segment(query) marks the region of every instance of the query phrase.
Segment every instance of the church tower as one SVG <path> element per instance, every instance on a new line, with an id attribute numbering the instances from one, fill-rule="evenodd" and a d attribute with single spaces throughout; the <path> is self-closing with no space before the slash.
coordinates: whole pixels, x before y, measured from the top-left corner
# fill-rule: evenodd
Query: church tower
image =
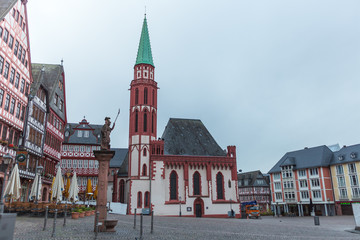
<path id="1" fill-rule="evenodd" d="M 130 100 L 129 143 L 129 158 L 128 175 L 130 179 L 129 200 L 129 213 L 133 214 L 135 208 L 138 208 L 138 214 L 141 208 L 149 208 L 150 198 L 150 183 L 149 179 L 150 165 L 150 142 L 156 139 L 157 133 L 157 85 L 154 72 L 155 67 L 153 61 L 149 36 L 146 16 L 145 14 L 136 61 L 134 68 L 134 77 L 130 85 Z"/>

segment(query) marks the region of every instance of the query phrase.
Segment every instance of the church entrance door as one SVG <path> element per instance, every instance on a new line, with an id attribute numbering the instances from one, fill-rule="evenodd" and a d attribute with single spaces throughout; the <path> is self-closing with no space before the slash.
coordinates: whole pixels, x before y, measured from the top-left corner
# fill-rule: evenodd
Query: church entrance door
<path id="1" fill-rule="evenodd" d="M 201 198 L 197 198 L 194 202 L 194 206 L 195 216 L 198 217 L 202 217 L 202 216 L 204 213 L 204 204 L 202 199 Z"/>

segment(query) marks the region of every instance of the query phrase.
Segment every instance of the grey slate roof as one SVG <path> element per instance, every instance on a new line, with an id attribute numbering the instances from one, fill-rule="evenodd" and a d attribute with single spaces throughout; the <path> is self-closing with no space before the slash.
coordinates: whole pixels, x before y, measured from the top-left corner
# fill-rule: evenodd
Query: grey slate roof
<path id="1" fill-rule="evenodd" d="M 313 147 L 286 153 L 275 165 L 268 173 L 272 173 L 281 172 L 281 166 L 289 165 L 293 165 L 295 169 L 303 169 L 308 168 L 325 166 L 329 166 L 331 160 L 333 155 L 332 151 L 328 147 L 324 145 L 323 146 Z"/>
<path id="2" fill-rule="evenodd" d="M 127 177 L 128 175 L 128 150 L 126 154 L 124 157 L 124 159 L 121 165 L 119 170 L 118 171 L 117 176 L 122 177 Z"/>
<path id="3" fill-rule="evenodd" d="M 258 186 L 269 187 L 269 184 L 268 177 L 266 177 L 264 173 L 263 175 L 260 170 L 255 171 L 242 173 L 240 173 L 236 176 L 238 176 L 238 181 L 239 181 L 243 184 L 240 186 L 239 184 L 239 187 L 245 187 Z M 263 179 L 264 181 L 264 183 L 262 184 L 258 184 L 257 179 Z M 246 182 L 245 180 L 247 179 L 248 181 Z"/>
<path id="4" fill-rule="evenodd" d="M 128 152 L 128 148 L 111 148 L 111 151 L 115 151 L 115 155 L 114 156 L 110 161 L 110 168 L 120 168 L 125 160 L 125 159 L 127 156 Z"/>
<path id="5" fill-rule="evenodd" d="M 164 155 L 180 155 L 203 156 L 226 156 L 226 152 L 219 146 L 203 124 L 201 120 L 193 119 L 186 119 L 170 118 L 166 126 L 161 139 L 164 139 Z"/>
<path id="6" fill-rule="evenodd" d="M 34 82 L 39 82 L 43 83 L 48 91 L 49 95 L 49 103 L 50 107 L 60 118 L 66 122 L 66 116 L 65 109 L 66 111 L 65 94 L 65 89 L 61 90 L 59 87 L 59 82 L 60 80 L 65 88 L 63 75 L 64 73 L 64 69 L 62 65 L 56 64 L 46 64 L 32 63 L 32 73 Z M 56 93 L 64 103 L 64 107 L 63 111 L 60 111 L 59 107 L 55 105 L 53 100 L 55 96 Z M 32 95 L 37 93 L 31 92 Z"/>
<path id="7" fill-rule="evenodd" d="M 341 164 L 346 163 L 348 163 L 356 161 L 360 161 L 360 144 L 356 144 L 358 145 L 346 146 L 345 146 L 338 151 L 333 153 L 333 157 L 331 161 L 331 165 Z"/>
<path id="8" fill-rule="evenodd" d="M 79 123 L 67 123 L 65 127 L 64 143 L 79 144 L 100 145 L 100 136 L 102 125 L 99 125 L 89 124 L 86 119 L 84 119 Z M 83 131 L 81 130 L 86 130 L 90 131 L 89 136 L 90 137 L 84 137 L 82 134 L 82 137 L 78 137 L 77 131 Z"/>
<path id="9" fill-rule="evenodd" d="M 10 11 L 17 2 L 17 0 L 1 0 L 0 3 L 0 21 L 2 21 L 2 20 Z"/>

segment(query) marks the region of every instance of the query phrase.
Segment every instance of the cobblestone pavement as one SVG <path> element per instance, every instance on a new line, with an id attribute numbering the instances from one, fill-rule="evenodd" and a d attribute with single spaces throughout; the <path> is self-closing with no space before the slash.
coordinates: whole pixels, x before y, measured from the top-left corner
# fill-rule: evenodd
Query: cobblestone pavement
<path id="1" fill-rule="evenodd" d="M 169 217 L 154 217 L 154 232 L 150 235 L 150 216 L 144 216 L 143 239 L 253 239 L 360 239 L 360 234 L 351 233 L 344 230 L 353 230 L 355 225 L 353 216 L 320 217 L 320 226 L 315 226 L 314 221 L 312 217 L 283 217 L 279 218 L 269 217 L 262 217 L 262 219 L 232 219 Z M 16 220 L 14 239 L 95 239 L 95 235 L 93 231 L 94 216 L 87 217 L 75 220 L 68 218 L 66 226 L 63 227 L 63 218 L 58 218 L 57 220 L 55 236 L 52 238 L 53 217 L 48 219 L 46 231 L 43 231 L 43 227 L 44 219 L 40 217 L 18 216 Z M 118 220 L 115 233 L 99 233 L 98 239 L 132 239 L 139 238 L 139 223 L 140 217 L 137 216 L 137 227 L 133 230 L 134 216 L 127 216 L 110 214 L 108 218 Z"/>

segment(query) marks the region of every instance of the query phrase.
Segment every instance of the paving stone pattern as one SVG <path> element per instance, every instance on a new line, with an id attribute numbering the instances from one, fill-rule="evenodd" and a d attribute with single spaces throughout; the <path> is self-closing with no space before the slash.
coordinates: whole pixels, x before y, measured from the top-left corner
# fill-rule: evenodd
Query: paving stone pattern
<path id="1" fill-rule="evenodd" d="M 150 216 L 144 216 L 143 239 L 241 239 L 360 239 L 360 234 L 351 233 L 346 231 L 354 229 L 354 218 L 350 216 L 320 217 L 320 226 L 315 226 L 313 217 L 274 217 L 262 217 L 262 219 L 227 219 L 205 218 L 167 217 L 154 217 L 154 233 L 150 235 Z M 95 239 L 95 233 L 93 232 L 94 216 L 87 217 L 75 220 L 67 217 L 67 225 L 63 228 L 63 218 L 57 218 L 56 232 L 54 238 L 51 237 L 53 224 L 53 218 L 48 218 L 47 227 L 43 232 L 43 227 L 44 219 L 40 217 L 18 216 L 16 220 L 14 239 Z M 116 227 L 116 233 L 98 233 L 98 239 L 139 239 L 139 223 L 141 217 L 137 216 L 137 224 L 136 229 L 133 229 L 134 217 L 120 215 L 110 214 L 108 218 L 119 220 L 118 225 Z"/>

